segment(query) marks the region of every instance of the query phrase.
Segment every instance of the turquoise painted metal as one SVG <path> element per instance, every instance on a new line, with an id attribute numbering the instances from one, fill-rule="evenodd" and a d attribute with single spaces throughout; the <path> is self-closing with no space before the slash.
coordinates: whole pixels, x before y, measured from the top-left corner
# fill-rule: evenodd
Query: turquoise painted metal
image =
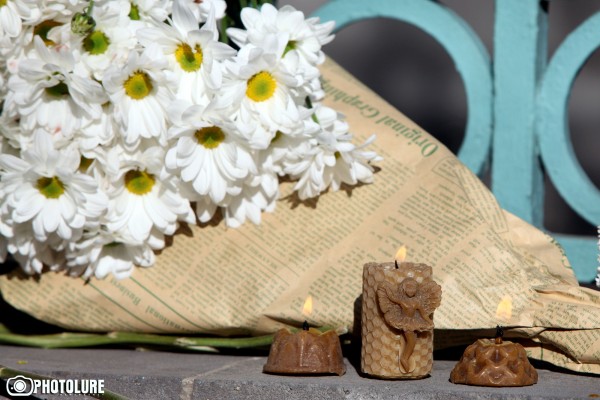
<path id="1" fill-rule="evenodd" d="M 550 63 L 546 65 L 547 13 L 542 0 L 496 0 L 494 35 L 494 66 L 480 40 L 467 23 L 448 8 L 432 0 L 380 0 L 368 2 L 361 0 L 331 0 L 314 13 L 323 20 L 336 20 L 337 31 L 349 24 L 370 18 L 384 17 L 396 19 L 416 26 L 429 34 L 443 46 L 452 58 L 464 82 L 469 110 L 465 136 L 458 155 L 461 160 L 476 173 L 481 175 L 489 164 L 492 175 L 492 189 L 502 207 L 541 228 L 543 217 L 543 167 L 563 197 L 572 208 L 593 225 L 600 225 L 600 192 L 591 182 L 576 159 L 569 138 L 567 115 L 567 104 L 573 82 L 579 70 L 593 51 L 600 46 L 600 13 L 589 18 L 567 38 L 554 55 Z M 564 248 L 579 281 L 588 282 L 595 278 L 598 252 L 596 238 L 554 235 Z"/>
<path id="2" fill-rule="evenodd" d="M 547 21 L 546 14 L 541 8 L 538 1 L 522 0 L 497 0 L 494 33 L 494 87 L 495 91 L 494 106 L 494 135 L 492 151 L 492 189 L 502 207 L 539 227 L 542 223 L 543 197 L 543 177 L 539 160 L 536 156 L 536 145 L 533 133 L 534 129 L 535 104 L 538 82 L 541 77 L 546 57 L 546 49 L 545 42 Z"/>
<path id="3" fill-rule="evenodd" d="M 369 18 L 388 17 L 412 24 L 428 33 L 444 47 L 451 57 L 464 81 L 467 97 L 467 103 L 469 111 L 465 135 L 458 154 L 461 161 L 478 174 L 483 173 L 489 158 L 492 128 L 492 81 L 489 55 L 479 38 L 466 22 L 445 6 L 429 0 L 380 0 L 374 1 L 352 0 L 332 0 L 314 13 L 324 21 L 335 20 L 337 31 L 349 24 Z"/>
<path id="4" fill-rule="evenodd" d="M 540 86 L 536 114 L 536 137 L 539 142 L 541 155 L 546 171 L 560 194 L 576 212 L 593 225 L 600 225 L 600 192 L 591 181 L 579 163 L 571 145 L 567 111 L 572 85 L 579 71 L 589 57 L 600 45 L 600 12 L 590 17 L 569 35 L 559 47 L 550 61 Z M 596 263 L 597 241 L 591 238 L 586 239 L 558 236 L 559 240 L 574 265 L 592 265 Z M 579 275 L 591 281 L 594 270 L 578 270 Z"/>

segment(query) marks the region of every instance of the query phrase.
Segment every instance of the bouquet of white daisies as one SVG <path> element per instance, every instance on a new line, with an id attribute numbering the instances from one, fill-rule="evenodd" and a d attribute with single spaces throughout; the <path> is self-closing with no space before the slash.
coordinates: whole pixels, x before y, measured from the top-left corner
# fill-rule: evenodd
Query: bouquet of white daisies
<path id="1" fill-rule="evenodd" d="M 59 0 L 0 0 L 0 215 L 0 262 L 10 253 L 27 273 L 64 269 L 76 276 L 103 278 L 111 273 L 120 278 L 129 276 L 134 266 L 152 266 L 156 251 L 165 247 L 165 237 L 174 234 L 180 223 L 207 223 L 218 213 L 229 227 L 238 227 L 247 220 L 260 224 L 262 211 L 273 211 L 279 195 L 279 178 L 293 179 L 299 199 L 313 198 L 328 189 L 338 190 L 342 184 L 370 183 L 374 177 L 370 162 L 380 158 L 363 146 L 354 145 L 347 126 L 335 111 L 320 104 L 323 97 L 318 66 L 325 59 L 320 47 L 332 39 L 333 23 L 320 23 L 287 5 L 278 10 L 271 4 L 254 4 L 256 8 L 245 8 L 236 16 L 246 29 L 231 27 L 224 0 L 101 0 L 91 1 Z"/>

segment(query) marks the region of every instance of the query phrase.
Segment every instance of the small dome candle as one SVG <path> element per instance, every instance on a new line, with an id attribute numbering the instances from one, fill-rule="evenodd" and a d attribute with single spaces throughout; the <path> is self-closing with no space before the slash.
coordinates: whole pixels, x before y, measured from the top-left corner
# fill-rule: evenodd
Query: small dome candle
<path id="1" fill-rule="evenodd" d="M 469 385 L 502 387 L 509 386 L 527 386 L 537 383 L 538 377 L 537 372 L 528 360 L 526 352 L 522 345 L 508 341 L 502 341 L 503 331 L 498 325 L 495 339 L 479 339 L 473 345 L 468 346 L 460 360 L 451 372 L 450 381 L 457 384 L 465 384 Z"/>
<path id="2" fill-rule="evenodd" d="M 346 368 L 343 359 L 340 340 L 335 330 L 329 330 L 323 333 L 315 328 L 310 328 L 308 322 L 304 321 L 302 330 L 294 333 L 285 328 L 278 331 L 275 335 L 263 372 L 274 374 L 294 374 L 298 375 L 331 374 L 344 375 Z M 305 304 L 305 317 L 313 310 L 307 310 L 307 304 L 313 305 L 310 295 Z"/>

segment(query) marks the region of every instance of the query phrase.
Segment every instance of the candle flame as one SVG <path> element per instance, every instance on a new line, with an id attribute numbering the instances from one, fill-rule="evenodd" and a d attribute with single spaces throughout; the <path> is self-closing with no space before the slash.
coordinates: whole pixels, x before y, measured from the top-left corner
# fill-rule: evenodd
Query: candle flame
<path id="1" fill-rule="evenodd" d="M 303 307 L 303 311 L 302 312 L 305 317 L 309 317 L 311 315 L 313 307 L 313 300 L 311 295 L 309 295 L 306 299 Z"/>
<path id="2" fill-rule="evenodd" d="M 509 320 L 511 319 L 512 313 L 512 300 L 511 296 L 507 295 L 505 295 L 501 300 L 497 307 L 496 316 L 498 319 Z"/>
<path id="3" fill-rule="evenodd" d="M 395 260 L 399 262 L 403 262 L 406 258 L 407 253 L 407 249 L 406 246 L 402 245 L 398 250 L 395 256 Z"/>

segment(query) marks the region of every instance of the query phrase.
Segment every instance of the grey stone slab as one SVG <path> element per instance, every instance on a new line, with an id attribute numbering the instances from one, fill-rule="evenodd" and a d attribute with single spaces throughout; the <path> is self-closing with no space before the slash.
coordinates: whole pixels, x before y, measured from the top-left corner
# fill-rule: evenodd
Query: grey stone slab
<path id="1" fill-rule="evenodd" d="M 181 353 L 108 349 L 64 349 L 50 350 L 5 346 L 0 346 L 0 365 L 59 378 L 82 379 L 104 379 L 106 388 L 134 399 L 159 399 L 208 400 L 239 399 L 282 400 L 309 399 L 313 400 L 404 399 L 507 399 L 582 399 L 600 396 L 600 378 L 591 376 L 538 368 L 540 382 L 533 386 L 517 388 L 493 388 L 456 385 L 449 382 L 449 374 L 456 361 L 436 361 L 431 376 L 425 379 L 410 381 L 389 381 L 366 378 L 359 375 L 355 367 L 347 361 L 347 373 L 343 376 L 315 376 L 309 377 L 268 375 L 261 373 L 266 357 Z"/>

